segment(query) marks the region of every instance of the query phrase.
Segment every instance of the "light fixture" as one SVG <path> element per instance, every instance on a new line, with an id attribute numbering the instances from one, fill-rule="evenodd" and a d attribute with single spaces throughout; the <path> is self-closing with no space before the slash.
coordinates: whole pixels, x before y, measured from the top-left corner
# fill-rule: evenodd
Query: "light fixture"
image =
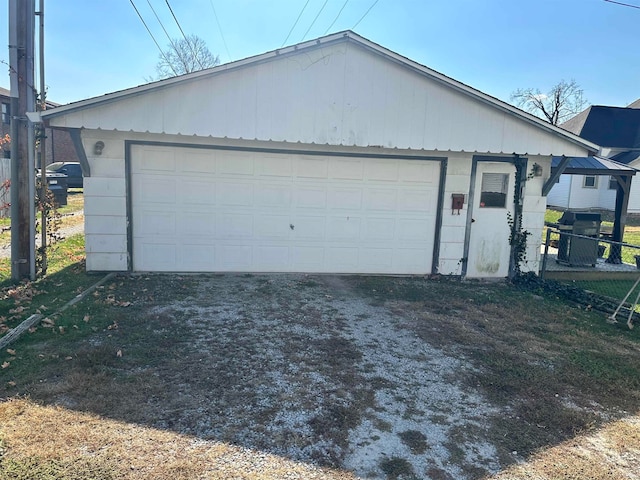
<path id="1" fill-rule="evenodd" d="M 543 173 L 543 167 L 540 165 L 536 163 L 534 163 L 532 168 L 533 172 L 533 175 L 536 177 L 541 177 Z"/>
<path id="2" fill-rule="evenodd" d="M 105 145 L 103 141 L 97 141 L 94 145 L 94 154 L 97 155 L 101 155 Z"/>

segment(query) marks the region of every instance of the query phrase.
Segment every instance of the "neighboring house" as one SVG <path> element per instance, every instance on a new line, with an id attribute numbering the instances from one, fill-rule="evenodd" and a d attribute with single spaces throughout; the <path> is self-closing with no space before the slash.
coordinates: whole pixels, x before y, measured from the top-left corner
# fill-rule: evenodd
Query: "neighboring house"
<path id="1" fill-rule="evenodd" d="M 47 165 L 56 161 L 78 161 L 77 153 L 68 132 L 57 130 L 46 129 L 46 151 Z M 10 90 L 0 87 L 0 99 L 1 113 L 2 117 L 0 123 L 0 137 L 10 133 L 10 122 L 11 114 L 10 107 L 11 103 Z M 10 159 L 10 145 L 2 145 L 0 154 L 0 158 Z M 60 105 L 53 102 L 47 102 L 47 108 L 54 108 Z"/>
<path id="2" fill-rule="evenodd" d="M 599 155 L 630 167 L 640 168 L 640 99 L 627 107 L 591 106 L 565 123 L 561 127 L 589 141 L 601 146 Z M 580 175 L 562 175 L 558 183 L 552 189 L 547 197 L 548 204 L 556 207 L 574 209 L 601 209 L 614 210 L 615 206 L 617 182 L 612 176 Z M 640 182 L 632 183 L 627 212 L 632 213 L 640 213 Z"/>
<path id="3" fill-rule="evenodd" d="M 85 177 L 85 228 L 88 271 L 261 272 L 307 272 L 409 274 L 451 274 L 469 277 L 505 277 L 510 269 L 509 217 L 513 212 L 516 160 L 523 162 L 523 228 L 529 231 L 526 269 L 537 271 L 546 202 L 541 190 L 550 175 L 551 156 L 586 156 L 598 150 L 596 145 L 348 31 L 341 32 L 232 63 L 70 104 L 43 113 L 42 120 L 55 129 L 67 129 L 78 141 Z"/>

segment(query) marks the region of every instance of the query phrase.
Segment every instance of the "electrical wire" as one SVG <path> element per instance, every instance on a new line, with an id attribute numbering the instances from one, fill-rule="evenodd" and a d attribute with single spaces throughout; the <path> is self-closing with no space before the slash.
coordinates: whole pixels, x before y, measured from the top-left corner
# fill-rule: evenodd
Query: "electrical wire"
<path id="1" fill-rule="evenodd" d="M 313 26 L 324 9 L 328 2 L 328 0 L 325 0 L 325 1 L 321 8 L 315 17 L 311 24 L 306 31 L 301 40 L 303 42 L 309 32 Z"/>
<path id="2" fill-rule="evenodd" d="M 289 38 L 294 29 L 303 13 L 308 5 L 310 0 L 307 0 L 290 30 L 287 36 L 283 42 L 281 46 L 281 48 L 283 47 Z"/>
<path id="3" fill-rule="evenodd" d="M 227 45 L 218 17 L 213 3 L 213 0 L 210 0 L 211 7 L 213 11 L 216 22 L 218 26 L 223 43 L 229 59 L 229 61 L 231 61 L 231 57 Z"/>
<path id="4" fill-rule="evenodd" d="M 368 14 L 378 2 L 380 0 L 375 0 L 374 2 L 365 13 L 352 28 L 353 31 L 357 26 Z"/>
<path id="5" fill-rule="evenodd" d="M 200 66 L 203 71 L 204 67 L 193 47 L 191 43 L 187 38 L 175 14 L 174 13 L 172 8 L 169 2 L 169 0 L 165 0 L 166 4 L 170 11 L 184 39 L 192 53 L 194 58 Z"/>
<path id="6" fill-rule="evenodd" d="M 337 15 L 329 26 L 326 30 L 323 35 L 326 35 L 330 30 L 336 22 L 340 16 L 342 12 L 346 6 L 349 2 L 349 0 L 345 0 L 344 4 L 342 6 Z"/>
<path id="7" fill-rule="evenodd" d="M 156 40 L 137 8 L 133 0 L 130 0 L 130 2 L 137 14 L 140 19 L 159 50 L 161 55 L 170 67 L 173 72 L 177 77 L 178 74 L 169 61 L 166 56 L 164 52 Z"/>
<path id="8" fill-rule="evenodd" d="M 612 0 L 603 0 L 606 2 L 619 5 L 633 8 L 640 9 L 640 6 L 626 3 L 616 1 Z"/>
<path id="9" fill-rule="evenodd" d="M 163 24 L 152 5 L 150 1 L 151 0 L 147 0 L 147 2 L 152 11 L 163 30 L 169 41 L 171 45 L 175 48 L 174 42 L 173 41 L 165 28 Z"/>

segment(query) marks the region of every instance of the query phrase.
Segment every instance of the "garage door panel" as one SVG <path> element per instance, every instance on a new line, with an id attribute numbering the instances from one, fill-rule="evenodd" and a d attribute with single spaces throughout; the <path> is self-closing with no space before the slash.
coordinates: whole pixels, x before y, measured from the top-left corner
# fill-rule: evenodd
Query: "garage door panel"
<path id="1" fill-rule="evenodd" d="M 322 271 L 323 266 L 325 263 L 325 248 L 321 246 L 296 246 L 291 248 L 291 260 L 293 265 L 301 265 L 310 268 L 314 271 Z"/>
<path id="2" fill-rule="evenodd" d="M 364 206 L 367 211 L 394 211 L 397 209 L 398 189 L 366 189 L 364 197 Z"/>
<path id="3" fill-rule="evenodd" d="M 192 151 L 189 149 L 180 149 L 179 154 L 178 152 L 177 166 L 181 172 L 188 175 L 191 174 L 199 177 L 204 176 L 215 176 L 216 172 L 216 165 L 215 156 L 205 151 Z"/>
<path id="4" fill-rule="evenodd" d="M 257 205 L 272 207 L 289 208 L 291 204 L 292 194 L 290 185 L 274 185 L 270 186 L 258 185 L 255 188 L 255 200 Z"/>
<path id="5" fill-rule="evenodd" d="M 431 249 L 423 248 L 398 248 L 394 253 L 394 270 L 405 271 L 408 273 L 421 273 L 420 265 L 423 265 L 430 260 L 427 256 L 431 254 Z"/>
<path id="6" fill-rule="evenodd" d="M 261 238 L 280 239 L 288 239 L 292 230 L 290 221 L 291 219 L 289 215 L 272 215 L 267 214 L 263 215 L 257 215 L 254 217 L 255 235 Z"/>
<path id="7" fill-rule="evenodd" d="M 327 240 L 331 241 L 336 240 L 350 240 L 355 241 L 360 238 L 361 228 L 361 219 L 356 217 L 339 216 L 341 217 L 333 217 L 328 219 L 327 226 Z"/>
<path id="8" fill-rule="evenodd" d="M 140 258 L 140 270 L 174 271 L 177 266 L 176 257 L 177 250 L 175 244 L 164 244 L 142 243 L 136 253 Z"/>
<path id="9" fill-rule="evenodd" d="M 142 149 L 136 163 L 132 169 L 134 173 L 161 174 L 171 173 L 175 172 L 175 151 L 176 150 L 158 147 L 147 147 L 149 148 Z"/>
<path id="10" fill-rule="evenodd" d="M 328 260 L 327 264 L 333 267 L 332 269 L 339 273 L 349 272 L 356 268 L 357 268 L 359 262 L 358 249 L 357 247 L 329 247 L 326 254 Z"/>
<path id="11" fill-rule="evenodd" d="M 372 162 L 368 162 L 365 166 L 365 179 L 368 180 L 388 182 L 396 182 L 398 179 L 398 162 L 382 160 L 384 161 Z"/>
<path id="12" fill-rule="evenodd" d="M 181 205 L 188 206 L 206 205 L 207 206 L 214 205 L 216 200 L 216 193 L 215 184 L 211 182 L 187 180 L 184 180 L 179 183 L 178 193 L 176 203 Z"/>
<path id="13" fill-rule="evenodd" d="M 362 248 L 359 253 L 360 257 L 360 262 L 364 265 L 371 267 L 375 267 L 377 270 L 390 271 L 393 263 L 393 248 Z"/>
<path id="14" fill-rule="evenodd" d="M 297 240 L 324 240 L 326 236 L 326 222 L 327 220 L 325 216 L 294 216 L 291 224 L 294 226 L 294 234 Z"/>
<path id="15" fill-rule="evenodd" d="M 216 203 L 221 206 L 242 206 L 249 207 L 253 206 L 254 199 L 253 194 L 253 184 L 231 182 L 225 183 L 219 181 L 216 189 Z"/>
<path id="16" fill-rule="evenodd" d="M 362 189 L 331 188 L 328 193 L 328 207 L 332 209 L 345 210 L 360 210 L 362 207 Z"/>
<path id="17" fill-rule="evenodd" d="M 286 270 L 289 263 L 289 247 L 285 246 L 256 246 L 254 249 L 255 267 L 257 271 L 281 271 Z"/>
<path id="18" fill-rule="evenodd" d="M 176 182 L 174 178 L 156 177 L 145 177 L 134 186 L 134 200 L 148 204 L 163 203 L 172 204 L 176 204 Z"/>
<path id="19" fill-rule="evenodd" d="M 326 179 L 328 176 L 328 163 L 327 159 L 319 158 L 301 157 L 297 157 L 295 164 L 295 176 L 302 179 Z"/>
<path id="20" fill-rule="evenodd" d="M 399 165 L 399 179 L 404 182 L 415 183 L 417 182 L 431 184 L 439 180 L 439 175 L 435 174 L 438 172 L 438 165 L 433 162 L 408 161 Z"/>
<path id="21" fill-rule="evenodd" d="M 186 243 L 181 247 L 182 260 L 182 264 L 185 265 L 184 271 L 206 272 L 216 270 L 216 251 L 215 246 L 190 243 Z"/>
<path id="22" fill-rule="evenodd" d="M 390 241 L 395 238 L 396 228 L 396 222 L 395 218 L 366 218 L 363 234 L 368 241 Z"/>
<path id="23" fill-rule="evenodd" d="M 297 208 L 320 209 L 326 209 L 327 193 L 325 188 L 313 188 L 299 187 L 295 192 L 294 204 Z"/>
<path id="24" fill-rule="evenodd" d="M 430 189 L 428 190 L 413 189 L 409 190 L 400 190 L 398 196 L 398 211 L 403 212 L 431 213 L 435 212 L 434 192 Z"/>
<path id="25" fill-rule="evenodd" d="M 216 217 L 216 230 L 218 238 L 226 238 L 251 239 L 253 236 L 253 214 L 229 213 L 231 214 L 221 214 Z"/>
<path id="26" fill-rule="evenodd" d="M 398 225 L 397 237 L 399 240 L 422 241 L 427 242 L 432 236 L 431 224 L 426 220 L 406 219 L 399 219 L 397 223 Z"/>
<path id="27" fill-rule="evenodd" d="M 220 175 L 237 176 L 253 176 L 255 167 L 253 153 L 243 152 L 217 152 L 216 164 Z"/>
<path id="28" fill-rule="evenodd" d="M 438 195 L 439 163 L 426 161 L 343 157 L 180 148 L 133 146 L 131 165 L 132 253 L 134 270 L 167 271 L 246 271 L 370 273 L 430 273 Z"/>
<path id="29" fill-rule="evenodd" d="M 195 212 L 183 213 L 177 216 L 177 231 L 180 236 L 204 236 L 208 238 L 215 236 L 216 228 L 215 215 L 209 212 L 202 211 L 200 212 Z"/>
<path id="30" fill-rule="evenodd" d="M 293 173 L 293 160 L 290 156 L 280 155 L 265 155 L 257 161 L 257 172 L 259 176 L 276 177 L 280 177 L 290 179 Z"/>
<path id="31" fill-rule="evenodd" d="M 217 264 L 220 266 L 220 270 L 232 271 L 235 270 L 247 271 L 251 269 L 253 262 L 253 256 L 252 247 L 248 245 L 234 245 L 224 244 L 216 247 Z"/>
<path id="32" fill-rule="evenodd" d="M 362 180 L 364 169 L 362 160 L 358 159 L 331 159 L 329 166 L 329 178 L 341 180 Z"/>
<path id="33" fill-rule="evenodd" d="M 136 231 L 141 237 L 161 235 L 173 236 L 177 233 L 176 226 L 176 215 L 174 212 L 170 212 L 159 210 L 141 210 L 136 216 L 135 214 L 133 223 Z"/>

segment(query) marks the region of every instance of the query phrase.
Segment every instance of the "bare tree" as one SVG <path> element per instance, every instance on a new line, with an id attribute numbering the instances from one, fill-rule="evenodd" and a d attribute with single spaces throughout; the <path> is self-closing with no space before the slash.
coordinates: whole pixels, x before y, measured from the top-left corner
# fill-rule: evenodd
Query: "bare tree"
<path id="1" fill-rule="evenodd" d="M 574 79 L 570 81 L 561 80 L 558 84 L 553 86 L 549 92 L 543 93 L 538 89 L 530 88 L 517 90 L 512 93 L 510 99 L 520 108 L 528 112 L 545 119 L 554 125 L 560 124 L 584 110 L 588 103 L 583 95 L 583 91 Z"/>
<path id="2" fill-rule="evenodd" d="M 212 54 L 203 39 L 195 35 L 189 35 L 185 38 L 177 39 L 173 39 L 165 51 L 160 54 L 156 69 L 158 79 L 163 79 L 213 67 L 219 64 L 219 56 Z"/>

